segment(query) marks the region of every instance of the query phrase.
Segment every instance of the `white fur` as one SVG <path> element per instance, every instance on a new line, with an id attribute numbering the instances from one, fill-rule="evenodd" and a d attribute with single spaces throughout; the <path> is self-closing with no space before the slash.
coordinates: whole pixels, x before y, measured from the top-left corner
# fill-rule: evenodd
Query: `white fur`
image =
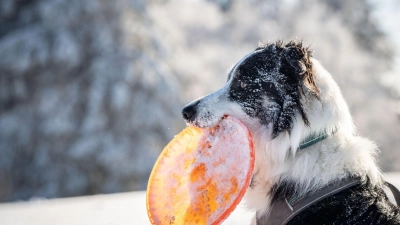
<path id="1" fill-rule="evenodd" d="M 327 71 L 313 58 L 312 62 L 316 85 L 320 91 L 320 101 L 310 92 L 305 93 L 301 100 L 306 114 L 310 123 L 310 127 L 305 125 L 300 115 L 296 115 L 290 135 L 286 132 L 282 132 L 275 138 L 271 139 L 271 127 L 266 127 L 249 117 L 237 104 L 227 99 L 229 82 L 218 91 L 202 98 L 198 111 L 199 115 L 195 123 L 199 126 L 210 126 L 218 122 L 223 115 L 231 115 L 243 121 L 249 128 L 253 136 L 256 155 L 254 174 L 254 188 L 249 188 L 246 193 L 245 198 L 249 208 L 261 213 L 269 213 L 270 193 L 272 186 L 285 180 L 293 180 L 297 182 L 296 192 L 300 194 L 317 189 L 332 181 L 354 175 L 360 176 L 365 182 L 367 178 L 374 185 L 382 186 L 381 174 L 375 162 L 374 156 L 378 151 L 376 145 L 372 142 L 356 135 L 355 128 L 347 105 L 338 86 Z M 325 130 L 329 133 L 337 129 L 335 134 L 305 149 L 298 151 L 298 147 L 303 140 L 312 133 L 317 133 Z M 250 53 L 241 62 L 251 55 Z"/>

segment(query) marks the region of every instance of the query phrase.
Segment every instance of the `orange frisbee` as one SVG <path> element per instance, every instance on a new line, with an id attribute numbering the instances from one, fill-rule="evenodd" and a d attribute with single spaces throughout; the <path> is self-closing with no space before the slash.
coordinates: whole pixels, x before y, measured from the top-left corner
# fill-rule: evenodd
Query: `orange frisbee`
<path id="1" fill-rule="evenodd" d="M 255 155 L 251 135 L 246 126 L 237 119 L 227 116 L 217 125 L 210 128 L 198 128 L 190 125 L 173 138 L 161 153 L 154 166 L 149 179 L 147 191 L 147 210 L 149 218 L 152 224 L 160 225 L 167 224 L 220 224 L 235 208 L 242 198 L 250 182 L 254 166 Z"/>

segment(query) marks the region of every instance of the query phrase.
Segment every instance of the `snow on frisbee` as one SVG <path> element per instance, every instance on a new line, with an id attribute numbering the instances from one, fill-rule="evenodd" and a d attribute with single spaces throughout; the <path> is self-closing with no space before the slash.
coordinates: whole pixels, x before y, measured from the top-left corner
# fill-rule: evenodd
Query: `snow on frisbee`
<path id="1" fill-rule="evenodd" d="M 161 153 L 154 166 L 149 179 L 147 191 L 147 210 L 149 218 L 152 224 L 220 224 L 235 208 L 242 198 L 250 182 L 254 166 L 255 155 L 251 135 L 246 126 L 238 120 L 226 115 L 217 126 L 206 128 L 201 128 L 189 126 L 174 137 Z"/>

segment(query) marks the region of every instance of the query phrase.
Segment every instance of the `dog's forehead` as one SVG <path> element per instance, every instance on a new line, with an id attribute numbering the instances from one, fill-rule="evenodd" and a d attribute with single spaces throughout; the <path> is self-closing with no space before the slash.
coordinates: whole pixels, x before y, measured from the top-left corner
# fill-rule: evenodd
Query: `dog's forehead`
<path id="1" fill-rule="evenodd" d="M 245 56 L 237 63 L 236 64 L 231 70 L 228 75 L 228 80 L 229 82 L 232 78 L 237 77 L 239 71 L 238 70 L 239 67 L 248 59 L 259 52 L 256 51 L 254 51 L 250 53 Z"/>
<path id="2" fill-rule="evenodd" d="M 257 76 L 262 74 L 266 74 L 270 71 L 277 67 L 278 60 L 278 56 L 275 51 L 269 51 L 269 49 L 261 49 L 254 51 L 244 57 L 233 67 L 228 76 L 228 81 L 235 79 L 253 79 Z"/>

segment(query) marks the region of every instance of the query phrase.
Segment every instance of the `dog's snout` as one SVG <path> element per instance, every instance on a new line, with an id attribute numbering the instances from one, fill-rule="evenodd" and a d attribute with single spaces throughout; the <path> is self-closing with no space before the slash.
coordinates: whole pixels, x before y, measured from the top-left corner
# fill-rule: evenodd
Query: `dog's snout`
<path id="1" fill-rule="evenodd" d="M 195 117 L 197 109 L 197 107 L 200 102 L 201 101 L 195 101 L 185 106 L 182 111 L 182 115 L 185 120 L 191 121 Z"/>

